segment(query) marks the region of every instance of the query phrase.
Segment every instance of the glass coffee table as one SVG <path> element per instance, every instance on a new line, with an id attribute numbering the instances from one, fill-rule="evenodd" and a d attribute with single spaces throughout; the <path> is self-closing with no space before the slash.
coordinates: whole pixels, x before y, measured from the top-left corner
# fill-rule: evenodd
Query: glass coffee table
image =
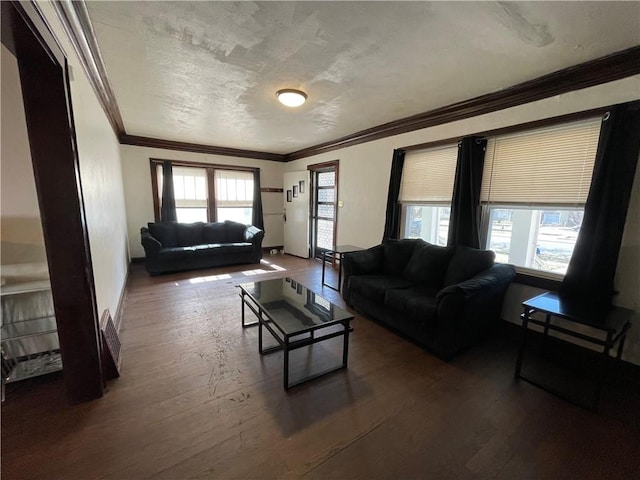
<path id="1" fill-rule="evenodd" d="M 354 316 L 312 291 L 292 278 L 284 278 L 250 283 L 240 284 L 241 295 L 242 324 L 243 328 L 258 326 L 258 341 L 259 353 L 263 355 L 282 350 L 284 354 L 284 374 L 283 384 L 285 390 L 319 377 L 347 367 L 349 334 L 352 330 L 350 323 Z M 289 357 L 291 351 L 341 336 L 343 336 L 342 363 L 290 383 L 289 378 Z M 279 344 L 275 346 L 263 348 L 263 328 L 267 330 Z M 245 323 L 245 305 L 256 315 L 257 321 Z"/>

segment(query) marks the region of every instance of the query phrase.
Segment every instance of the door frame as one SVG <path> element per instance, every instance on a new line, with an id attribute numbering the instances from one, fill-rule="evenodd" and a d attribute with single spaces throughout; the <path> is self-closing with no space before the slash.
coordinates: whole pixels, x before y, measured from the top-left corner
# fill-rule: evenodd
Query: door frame
<path id="1" fill-rule="evenodd" d="M 51 284 L 59 341 L 63 364 L 63 374 L 68 402 L 73 404 L 101 397 L 105 387 L 102 369 L 99 319 L 97 307 L 92 263 L 79 167 L 78 152 L 71 99 L 69 69 L 65 54 L 36 4 L 25 2 L 1 2 L 2 24 L 2 43 L 17 59 L 25 112 L 28 136 Z"/>
<path id="2" fill-rule="evenodd" d="M 333 243 L 335 247 L 337 243 L 338 219 L 339 176 L 339 159 L 329 161 L 316 164 L 308 165 L 307 169 L 310 171 L 310 183 L 309 210 L 310 214 L 309 231 L 309 235 L 311 247 L 311 258 L 318 258 L 317 253 L 315 225 L 317 219 L 316 208 L 316 190 L 315 179 L 316 173 L 328 170 L 333 168 L 335 172 L 335 177 L 334 216 L 334 220 Z M 332 262 L 335 266 L 335 258 L 332 258 Z"/>

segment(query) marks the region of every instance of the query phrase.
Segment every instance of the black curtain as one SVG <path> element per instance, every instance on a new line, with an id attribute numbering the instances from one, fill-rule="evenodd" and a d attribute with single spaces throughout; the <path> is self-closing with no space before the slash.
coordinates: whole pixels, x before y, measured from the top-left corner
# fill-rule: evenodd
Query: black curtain
<path id="1" fill-rule="evenodd" d="M 454 246 L 461 245 L 480 249 L 479 221 L 480 203 L 480 194 L 485 153 L 487 141 L 479 137 L 465 137 L 458 145 L 458 153 L 453 193 L 451 206 L 448 236 L 448 246 Z"/>
<path id="2" fill-rule="evenodd" d="M 640 149 L 640 101 L 613 107 L 603 118 L 590 190 L 586 203 L 583 221 L 573 254 L 561 287 L 564 293 L 578 295 L 584 299 L 590 299 L 598 306 L 605 308 L 609 306 L 614 293 L 613 284 L 632 186 Z"/>
<path id="3" fill-rule="evenodd" d="M 387 203 L 386 212 L 386 219 L 383 237 L 383 241 L 389 239 L 397 239 L 399 236 L 400 222 L 400 214 L 398 201 L 399 197 L 405 154 L 404 150 L 394 148 L 391 170 Z"/>
<path id="4" fill-rule="evenodd" d="M 264 223 L 262 201 L 261 193 L 260 174 L 260 169 L 256 168 L 253 175 L 254 179 L 253 205 L 252 212 L 252 225 L 260 229 L 264 230 Z"/>
<path id="5" fill-rule="evenodd" d="M 172 171 L 172 165 L 170 161 L 163 161 L 163 185 L 161 202 L 160 221 L 162 222 L 177 221 L 176 207 Z"/>

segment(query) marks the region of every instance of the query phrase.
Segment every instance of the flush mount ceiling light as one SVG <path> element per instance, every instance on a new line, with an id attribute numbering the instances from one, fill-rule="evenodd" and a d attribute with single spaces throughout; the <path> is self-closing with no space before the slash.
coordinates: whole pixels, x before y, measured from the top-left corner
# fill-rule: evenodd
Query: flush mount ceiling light
<path id="1" fill-rule="evenodd" d="M 299 90 L 291 89 L 283 89 L 275 93 L 279 101 L 284 105 L 288 107 L 297 107 L 301 105 L 306 101 L 307 97 L 306 93 Z"/>

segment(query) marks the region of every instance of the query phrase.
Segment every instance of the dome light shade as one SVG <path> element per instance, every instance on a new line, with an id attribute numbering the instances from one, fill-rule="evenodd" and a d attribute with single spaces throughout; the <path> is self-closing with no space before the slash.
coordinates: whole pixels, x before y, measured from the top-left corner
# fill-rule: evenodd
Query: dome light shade
<path id="1" fill-rule="evenodd" d="M 291 89 L 283 89 L 275 93 L 279 101 L 284 105 L 288 107 L 297 107 L 301 105 L 306 101 L 307 97 L 306 93 L 299 90 Z"/>

